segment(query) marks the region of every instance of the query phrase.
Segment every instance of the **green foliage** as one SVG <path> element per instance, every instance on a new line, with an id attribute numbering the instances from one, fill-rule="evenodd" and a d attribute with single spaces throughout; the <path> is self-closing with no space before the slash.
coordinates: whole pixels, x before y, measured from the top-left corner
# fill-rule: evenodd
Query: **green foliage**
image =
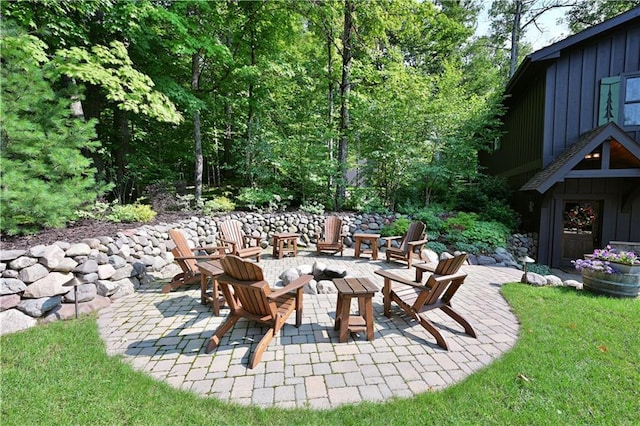
<path id="1" fill-rule="evenodd" d="M 156 212 L 149 206 L 137 202 L 133 204 L 121 205 L 117 203 L 111 206 L 111 211 L 106 216 L 107 219 L 113 222 L 119 223 L 120 222 L 150 222 L 156 216 Z"/>
<path id="2" fill-rule="evenodd" d="M 474 182 L 464 186 L 462 190 L 455 195 L 454 205 L 456 210 L 478 213 L 480 219 L 487 221 L 497 221 L 503 224 L 512 230 L 517 229 L 519 219 L 517 213 L 509 206 L 512 196 L 512 192 L 504 178 L 480 175 Z"/>
<path id="3" fill-rule="evenodd" d="M 106 220 L 107 216 L 111 210 L 111 205 L 105 201 L 96 200 L 93 204 L 89 205 L 83 205 L 80 209 L 76 210 L 75 215 L 78 219 L 85 219 Z"/>
<path id="4" fill-rule="evenodd" d="M 634 8 L 640 6 L 640 0 L 618 0 L 614 1 L 606 0 L 583 0 L 573 4 L 567 14 L 566 20 L 570 29 L 573 33 L 577 33 L 589 27 L 597 24 Z"/>
<path id="5" fill-rule="evenodd" d="M 443 231 L 445 228 L 445 222 L 440 216 L 439 212 L 433 208 L 423 209 L 419 211 L 414 214 L 414 218 L 419 221 L 422 221 L 426 226 L 427 234 L 429 235 Z"/>
<path id="6" fill-rule="evenodd" d="M 269 211 L 284 210 L 293 198 L 292 194 L 286 194 L 286 191 L 280 189 L 281 195 L 269 189 L 255 188 L 246 188 L 240 189 L 237 199 L 239 205 L 250 210 L 263 211 Z"/>
<path id="7" fill-rule="evenodd" d="M 135 222 L 149 222 L 155 218 L 156 214 L 150 205 L 143 204 L 137 201 L 133 204 L 121 205 L 117 200 L 110 204 L 102 201 L 97 201 L 92 205 L 81 209 L 75 212 L 76 217 L 82 219 L 106 220 L 117 223 L 124 222 L 128 223 Z"/>
<path id="8" fill-rule="evenodd" d="M 320 215 L 324 214 L 325 210 L 325 206 L 318 202 L 312 201 L 310 202 L 306 202 L 301 205 L 299 209 L 302 211 L 307 213 Z"/>
<path id="9" fill-rule="evenodd" d="M 478 215 L 474 213 L 459 212 L 455 215 L 450 217 L 445 220 L 445 230 L 457 230 L 461 231 L 473 228 L 476 223 Z"/>
<path id="10" fill-rule="evenodd" d="M 1 232 L 9 234 L 29 233 L 44 227 L 61 227 L 75 218 L 75 210 L 83 204 L 93 202 L 99 194 L 108 188 L 96 183 L 91 161 L 82 155 L 82 150 L 94 151 L 99 145 L 95 140 L 94 121 L 86 122 L 72 117 L 71 100 L 62 92 L 55 92 L 50 78 L 51 64 L 47 61 L 43 43 L 35 37 L 26 35 L 14 29 L 12 25 L 4 23 L 1 28 L 2 42 L 1 96 L 2 100 L 0 139 L 0 149 L 2 156 L 0 175 L 2 189 Z"/>
<path id="11" fill-rule="evenodd" d="M 472 254 L 490 254 L 495 247 L 493 247 L 489 244 L 482 242 L 477 241 L 472 243 L 463 242 L 459 242 L 455 245 L 455 249 L 461 251 Z"/>
<path id="12" fill-rule="evenodd" d="M 410 224 L 410 220 L 404 217 L 400 217 L 388 224 L 383 225 L 380 231 L 381 236 L 389 237 L 390 236 L 401 236 L 405 234 L 408 230 Z"/>
<path id="13" fill-rule="evenodd" d="M 426 243 L 425 247 L 439 254 L 443 253 L 443 252 L 447 251 L 447 246 L 444 244 L 440 242 L 436 241 L 430 241 Z"/>
<path id="14" fill-rule="evenodd" d="M 353 187 L 348 189 L 347 198 L 344 204 L 344 209 L 366 213 L 389 213 L 389 209 L 383 205 L 381 198 L 377 194 L 375 190 L 368 188 Z"/>
<path id="15" fill-rule="evenodd" d="M 547 275 L 551 274 L 551 268 L 547 265 L 539 264 L 535 263 L 531 263 L 527 265 L 527 270 L 530 272 L 536 273 L 542 275 Z"/>
<path id="16" fill-rule="evenodd" d="M 209 214 L 217 212 L 229 212 L 235 210 L 235 203 L 228 198 L 223 196 L 219 196 L 209 200 L 205 200 L 203 206 L 202 210 L 204 214 Z"/>
<path id="17" fill-rule="evenodd" d="M 124 44 L 113 40 L 108 46 L 94 45 L 89 51 L 83 48 L 75 47 L 58 51 L 57 56 L 58 69 L 60 73 L 79 80 L 85 82 L 100 86 L 105 90 L 107 100 L 115 102 L 121 110 L 142 114 L 165 122 L 178 124 L 183 118 L 166 95 L 154 90 L 154 84 L 151 78 L 135 69 Z"/>
<path id="18" fill-rule="evenodd" d="M 509 234 L 509 229 L 504 225 L 498 222 L 478 220 L 478 215 L 474 213 L 459 212 L 445 220 L 445 227 L 446 233 L 443 238 L 445 242 L 456 247 L 457 249 L 471 253 L 484 253 L 489 252 L 497 247 L 505 247 Z"/>
<path id="19" fill-rule="evenodd" d="M 509 232 L 508 228 L 500 223 L 495 222 L 476 221 L 471 227 L 464 230 L 462 232 L 463 237 L 468 241 L 472 243 L 483 243 L 493 248 L 498 247 L 505 247 Z"/>

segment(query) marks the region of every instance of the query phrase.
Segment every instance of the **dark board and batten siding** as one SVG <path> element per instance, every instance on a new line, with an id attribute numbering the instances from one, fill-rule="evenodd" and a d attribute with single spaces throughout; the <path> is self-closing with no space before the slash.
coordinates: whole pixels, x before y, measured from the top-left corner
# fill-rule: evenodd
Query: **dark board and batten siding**
<path id="1" fill-rule="evenodd" d="M 501 140 L 500 148 L 489 154 L 481 155 L 481 163 L 489 169 L 494 174 L 508 178 L 510 184 L 514 187 L 522 186 L 541 166 L 542 136 L 544 125 L 544 78 L 536 78 L 532 83 L 530 90 L 525 93 L 516 105 L 508 105 L 509 111 L 504 120 L 504 128 L 505 133 Z"/>
<path id="2" fill-rule="evenodd" d="M 546 79 L 546 101 L 543 164 L 547 165 L 555 158 L 578 139 L 580 135 L 590 130 L 598 125 L 599 87 L 602 78 L 640 71 L 640 25 L 636 24 L 624 27 L 602 37 L 596 41 L 579 45 L 565 51 L 547 68 Z M 631 131 L 631 136 L 638 140 L 640 131 Z"/>

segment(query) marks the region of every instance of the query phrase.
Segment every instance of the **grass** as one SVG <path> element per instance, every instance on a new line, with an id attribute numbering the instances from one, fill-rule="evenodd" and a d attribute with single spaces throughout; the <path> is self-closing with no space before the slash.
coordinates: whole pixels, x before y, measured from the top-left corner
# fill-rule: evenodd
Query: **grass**
<path id="1" fill-rule="evenodd" d="M 95 319 L 91 317 L 39 326 L 22 333 L 2 337 L 0 341 L 1 359 L 1 425 L 43 424 L 54 425 L 143 425 L 256 424 L 282 425 L 311 424 L 388 424 L 409 425 L 440 424 L 499 424 L 522 425 L 575 424 L 604 424 L 627 425 L 637 424 L 640 411 L 640 300 L 606 298 L 563 288 L 539 288 L 517 284 L 503 286 L 503 292 L 521 322 L 521 335 L 514 349 L 497 361 L 458 384 L 440 392 L 426 393 L 410 399 L 345 406 L 329 411 L 266 409 L 237 406 L 172 388 L 107 355 L 98 334 Z"/>

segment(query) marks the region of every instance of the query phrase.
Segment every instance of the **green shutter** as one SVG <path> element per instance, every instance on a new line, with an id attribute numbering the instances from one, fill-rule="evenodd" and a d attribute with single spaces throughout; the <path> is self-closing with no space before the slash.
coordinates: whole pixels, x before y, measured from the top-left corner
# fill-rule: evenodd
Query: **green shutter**
<path id="1" fill-rule="evenodd" d="M 600 98 L 598 120 L 598 126 L 610 122 L 618 123 L 619 96 L 620 88 L 620 76 L 615 77 L 610 77 L 602 78 L 600 88 Z"/>

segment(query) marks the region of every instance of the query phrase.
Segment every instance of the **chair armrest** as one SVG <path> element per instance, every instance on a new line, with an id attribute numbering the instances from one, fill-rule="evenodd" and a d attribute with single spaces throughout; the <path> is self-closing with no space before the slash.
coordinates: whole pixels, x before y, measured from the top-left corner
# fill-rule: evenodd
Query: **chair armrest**
<path id="1" fill-rule="evenodd" d="M 421 240 L 408 242 L 408 245 L 413 246 L 418 246 L 424 244 L 426 244 L 428 241 L 428 239 L 423 239 L 425 240 Z"/>
<path id="2" fill-rule="evenodd" d="M 374 271 L 376 274 L 381 276 L 392 281 L 418 288 L 424 288 L 424 285 L 399 276 L 389 271 L 381 269 Z"/>
<path id="3" fill-rule="evenodd" d="M 271 299 L 277 298 L 294 290 L 301 288 L 313 279 L 313 275 L 303 275 L 288 284 L 287 286 L 283 287 L 271 292 L 267 297 Z"/>
<path id="4" fill-rule="evenodd" d="M 224 243 L 229 244 L 232 246 L 232 250 L 235 251 L 236 251 L 235 246 L 236 248 L 237 244 L 235 241 L 223 239 L 220 239 L 220 241 Z"/>
<path id="5" fill-rule="evenodd" d="M 386 245 L 387 247 L 391 247 L 391 243 L 393 239 L 394 240 L 399 239 L 404 237 L 400 236 L 390 236 L 388 237 L 380 237 L 385 240 L 386 240 Z"/>
<path id="6" fill-rule="evenodd" d="M 209 253 L 216 250 L 219 252 L 226 249 L 228 247 L 224 246 L 201 246 L 203 247 L 198 247 L 190 248 L 191 251 L 195 253 L 196 252 L 201 250 L 206 252 Z"/>
<path id="7" fill-rule="evenodd" d="M 174 256 L 174 260 L 180 260 L 199 259 L 207 259 L 212 260 L 219 259 L 225 256 L 225 254 L 210 254 L 208 255 L 195 255 L 191 256 L 181 257 Z"/>
<path id="8" fill-rule="evenodd" d="M 434 274 L 429 277 L 429 279 L 432 279 L 437 282 L 460 279 L 461 278 L 463 279 L 467 277 L 467 274 L 463 272 L 457 272 L 457 273 L 449 275 L 436 275 Z"/>

